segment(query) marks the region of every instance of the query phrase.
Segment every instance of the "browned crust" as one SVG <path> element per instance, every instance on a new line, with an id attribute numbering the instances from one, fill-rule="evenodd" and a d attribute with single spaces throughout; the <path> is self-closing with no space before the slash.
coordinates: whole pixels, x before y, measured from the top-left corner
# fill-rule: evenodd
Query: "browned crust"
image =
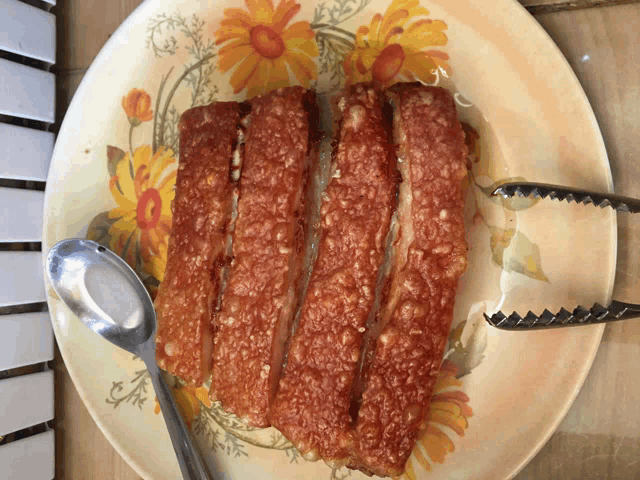
<path id="1" fill-rule="evenodd" d="M 461 181 L 466 172 L 466 147 L 453 100 L 445 89 L 408 84 L 396 89 L 394 125 L 401 158 L 408 163 L 407 174 L 411 177 L 402 179 L 411 183 L 411 203 L 408 217 L 399 221 L 411 221 L 414 235 L 404 256 L 399 252 L 392 275 L 388 301 L 393 302 L 376 343 L 356 426 L 356 466 L 382 476 L 399 476 L 404 470 L 404 466 L 413 448 L 419 430 L 423 424 L 439 369 L 450 328 L 458 279 L 465 270 L 467 249 L 463 220 L 464 198 Z M 407 223 L 402 223 L 400 237 L 407 234 Z"/>
<path id="2" fill-rule="evenodd" d="M 201 385 L 209 374 L 212 337 L 211 323 L 213 303 L 218 294 L 219 282 L 218 270 L 224 262 L 224 245 L 231 213 L 231 184 L 229 176 L 232 151 L 237 137 L 236 126 L 239 120 L 238 106 L 234 103 L 215 103 L 208 106 L 193 108 L 182 115 L 180 123 L 180 142 L 181 152 L 176 183 L 176 193 L 173 205 L 172 231 L 169 242 L 164 280 L 160 285 L 155 303 L 158 316 L 158 327 L 156 341 L 158 365 L 191 385 Z"/>
<path id="3" fill-rule="evenodd" d="M 347 91 L 337 103 L 344 115 L 339 132 L 339 141 L 334 158 L 334 177 L 327 187 L 322 208 L 322 234 L 317 258 L 288 356 L 288 362 L 270 413 L 271 422 L 309 459 L 322 458 L 333 464 L 344 463 L 352 447 L 351 419 L 349 415 L 350 393 L 360 351 L 365 323 L 374 300 L 374 292 L 378 271 L 383 257 L 385 240 L 395 202 L 394 198 L 396 182 L 395 157 L 390 142 L 389 128 L 384 127 L 381 96 L 368 85 L 358 85 Z"/>
<path id="4" fill-rule="evenodd" d="M 304 190 L 307 177 L 306 164 L 309 145 L 309 92 L 298 86 L 275 91 L 251 101 L 252 109 L 241 176 L 237 218 L 233 241 L 233 260 L 221 308 L 215 322 L 219 329 L 214 342 L 213 378 L 210 395 L 228 411 L 237 415 L 253 426 L 262 427 L 268 426 L 267 412 L 269 404 L 271 377 L 278 369 L 275 349 L 283 348 L 279 343 L 293 315 L 291 291 L 297 281 L 304 233 Z"/>

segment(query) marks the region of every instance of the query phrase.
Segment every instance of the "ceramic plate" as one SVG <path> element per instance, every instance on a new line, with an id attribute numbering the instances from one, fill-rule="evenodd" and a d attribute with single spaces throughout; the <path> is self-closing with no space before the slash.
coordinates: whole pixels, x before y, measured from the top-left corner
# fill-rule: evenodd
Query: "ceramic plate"
<path id="1" fill-rule="evenodd" d="M 46 193 L 44 251 L 63 238 L 82 236 L 101 242 L 120 254 L 138 271 L 153 294 L 162 278 L 171 219 L 170 207 L 179 152 L 177 121 L 185 109 L 215 100 L 243 99 L 280 86 L 300 84 L 324 91 L 371 78 L 387 84 L 410 79 L 443 86 L 453 91 L 471 150 L 466 213 L 471 263 L 459 289 L 450 341 L 432 402 L 428 428 L 423 432 L 407 465 L 406 478 L 506 479 L 513 476 L 544 444 L 571 405 L 590 367 L 601 338 L 602 326 L 528 333 L 506 333 L 486 327 L 482 312 L 553 309 L 610 301 L 616 255 L 615 212 L 548 201 L 502 201 L 487 195 L 496 182 L 515 179 L 572 185 L 598 190 L 612 190 L 611 174 L 600 132 L 586 97 L 563 56 L 533 18 L 516 1 L 424 0 L 326 0 L 299 4 L 294 0 L 199 1 L 149 0 L 139 7 L 111 38 L 87 74 L 70 107 L 57 140 Z M 179 478 L 178 467 L 143 363 L 89 332 L 48 289 L 50 309 L 59 346 L 75 385 L 96 422 L 121 455 L 145 478 Z M 172 386 L 183 412 L 206 452 L 217 457 L 232 478 L 364 478 L 361 474 L 305 461 L 275 429 L 251 429 L 209 402 L 205 388 L 185 388 L 176 380 Z"/>

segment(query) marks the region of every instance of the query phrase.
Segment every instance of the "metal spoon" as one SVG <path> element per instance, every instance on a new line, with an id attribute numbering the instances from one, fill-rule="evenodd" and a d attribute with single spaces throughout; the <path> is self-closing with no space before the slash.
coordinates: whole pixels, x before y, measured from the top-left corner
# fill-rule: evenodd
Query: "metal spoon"
<path id="1" fill-rule="evenodd" d="M 104 247 L 92 241 L 80 239 L 67 239 L 55 244 L 47 255 L 46 266 L 49 281 L 60 298 L 87 327 L 105 338 L 115 345 L 140 357 L 147 367 L 163 413 L 183 477 L 187 479 L 208 480 L 212 478 L 200 453 L 195 446 L 190 434 L 179 412 L 171 392 L 156 363 L 155 354 L 156 315 L 150 296 L 135 272 L 118 256 Z"/>

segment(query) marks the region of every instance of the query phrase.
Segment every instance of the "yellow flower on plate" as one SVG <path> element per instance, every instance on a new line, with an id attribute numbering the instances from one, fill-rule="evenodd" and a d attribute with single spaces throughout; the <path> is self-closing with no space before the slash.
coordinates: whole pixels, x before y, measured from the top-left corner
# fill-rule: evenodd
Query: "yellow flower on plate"
<path id="1" fill-rule="evenodd" d="M 318 49 L 309 22 L 303 21 L 288 24 L 300 10 L 301 6 L 292 0 L 281 0 L 276 9 L 272 0 L 245 0 L 246 10 L 239 8 L 225 9 L 223 21 L 215 34 L 217 44 L 225 44 L 219 51 L 219 68 L 224 74 L 236 65 L 230 81 L 235 93 L 246 89 L 249 96 L 290 85 L 289 72 L 293 74 L 299 84 L 308 87 L 317 76 L 317 68 L 313 58 L 318 55 Z"/>
<path id="2" fill-rule="evenodd" d="M 160 281 L 163 279 L 169 234 L 171 230 L 171 202 L 174 196 L 173 190 L 176 179 L 176 161 L 172 150 L 161 147 L 154 155 L 150 146 L 146 145 L 135 149 L 132 160 L 127 152 L 116 166 L 116 174 L 111 178 L 109 186 L 112 195 L 118 206 L 108 212 L 108 217 L 116 220 L 109 228 L 111 250 L 123 256 L 132 267 L 136 266 L 138 252 L 141 258 L 143 270 Z"/>
<path id="3" fill-rule="evenodd" d="M 209 409 L 213 404 L 209 398 L 208 391 L 205 387 L 197 387 L 177 386 L 172 388 L 172 392 L 173 394 L 179 409 L 188 427 L 191 428 L 191 422 L 200 412 L 202 403 Z M 161 409 L 156 396 L 156 401 L 154 411 L 155 414 L 159 414 Z"/>
<path id="4" fill-rule="evenodd" d="M 447 433 L 441 427 L 447 427 L 460 436 L 464 436 L 465 431 L 468 427 L 468 418 L 474 414 L 468 403 L 470 398 L 458 388 L 462 386 L 461 381 L 456 378 L 458 368 L 452 362 L 445 360 L 442 365 L 430 404 L 430 409 L 425 428 L 421 434 L 407 463 L 405 473 L 400 479 L 416 480 L 418 476 L 416 470 L 421 468 L 427 471 L 431 471 L 431 463 L 444 463 L 447 454 L 455 450 L 454 444 Z"/>
<path id="5" fill-rule="evenodd" d="M 441 51 L 427 48 L 446 45 L 448 40 L 444 32 L 448 28 L 444 21 L 425 18 L 429 14 L 428 10 L 420 6 L 419 0 L 393 0 L 383 15 L 375 13 L 369 25 L 360 26 L 356 33 L 355 49 L 344 58 L 343 67 L 349 84 L 372 80 L 384 86 L 388 86 L 400 80 L 419 81 L 432 84 L 436 77 L 436 69 L 440 68 L 449 74 L 448 55 Z"/>

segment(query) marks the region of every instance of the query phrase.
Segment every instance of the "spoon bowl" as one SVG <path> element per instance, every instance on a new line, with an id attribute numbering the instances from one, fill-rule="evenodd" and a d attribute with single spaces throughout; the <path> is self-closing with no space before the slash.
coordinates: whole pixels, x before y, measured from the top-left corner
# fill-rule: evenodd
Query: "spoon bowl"
<path id="1" fill-rule="evenodd" d="M 68 239 L 55 245 L 50 251 L 47 258 L 49 280 L 57 294 L 76 316 L 89 328 L 117 346 L 139 356 L 141 345 L 153 338 L 156 330 L 156 316 L 152 301 L 146 289 L 134 271 L 118 256 L 104 247 L 88 240 L 77 239 Z"/>
<path id="2" fill-rule="evenodd" d="M 155 354 L 156 315 L 152 300 L 144 285 L 136 274 L 123 259 L 106 248 L 92 241 L 83 239 L 66 239 L 53 246 L 47 255 L 46 268 L 49 281 L 58 296 L 85 326 L 117 346 L 139 356 L 146 363 L 177 457 L 184 479 L 207 480 L 212 478 L 200 453 L 194 443 L 167 384 L 156 363 Z"/>

